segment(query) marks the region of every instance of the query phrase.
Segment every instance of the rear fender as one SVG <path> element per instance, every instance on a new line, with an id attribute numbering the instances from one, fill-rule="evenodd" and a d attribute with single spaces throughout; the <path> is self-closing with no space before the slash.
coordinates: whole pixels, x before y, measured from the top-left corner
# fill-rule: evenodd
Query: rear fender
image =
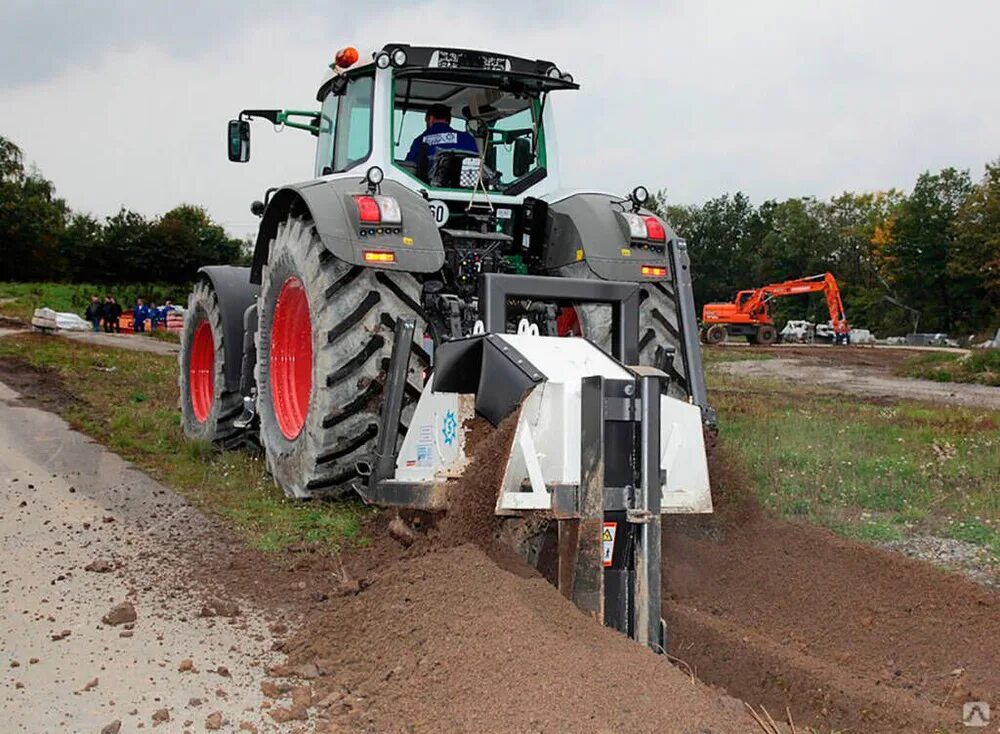
<path id="1" fill-rule="evenodd" d="M 255 303 L 259 292 L 259 286 L 250 282 L 250 268 L 220 265 L 201 267 L 198 272 L 200 276 L 208 280 L 216 294 L 221 314 L 223 336 L 225 385 L 228 391 L 239 391 L 240 385 L 243 346 L 244 312 Z"/>
<path id="2" fill-rule="evenodd" d="M 439 270 L 444 262 L 444 250 L 441 237 L 425 199 L 397 182 L 386 180 L 381 184 L 381 194 L 394 197 L 399 204 L 402 215 L 402 225 L 362 225 L 352 197 L 369 191 L 359 178 L 353 177 L 329 180 L 321 179 L 287 186 L 278 190 L 270 200 L 265 210 L 256 241 L 251 277 L 254 283 L 260 283 L 264 265 L 267 261 L 271 242 L 276 235 L 279 224 L 290 215 L 301 215 L 311 219 L 325 248 L 340 259 L 351 264 L 410 272 L 430 273 Z M 394 256 L 394 262 L 373 264 L 365 260 L 365 251 L 391 252 Z"/>
<path id="3" fill-rule="evenodd" d="M 546 268 L 552 270 L 576 261 L 585 260 L 592 271 L 601 279 L 637 282 L 648 282 L 650 278 L 642 275 L 642 265 L 655 265 L 669 268 L 665 243 L 630 240 L 626 222 L 618 214 L 626 211 L 630 203 L 612 195 L 589 192 L 574 194 L 549 204 L 550 221 L 547 235 Z M 674 231 L 661 219 L 668 241 L 676 238 Z M 643 216 L 656 216 L 646 210 L 639 210 Z"/>

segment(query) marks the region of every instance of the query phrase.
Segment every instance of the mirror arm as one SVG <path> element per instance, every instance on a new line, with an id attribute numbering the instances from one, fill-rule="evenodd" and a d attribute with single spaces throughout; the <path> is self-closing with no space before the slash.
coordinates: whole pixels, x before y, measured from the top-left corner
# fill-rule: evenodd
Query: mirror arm
<path id="1" fill-rule="evenodd" d="M 239 116 L 241 120 L 251 120 L 257 117 L 265 119 L 276 125 L 283 125 L 297 129 L 305 130 L 314 134 L 318 134 L 319 126 L 311 122 L 320 116 L 318 111 L 298 110 L 262 109 L 242 110 Z M 310 119 L 310 123 L 296 122 L 289 119 L 298 117 Z"/>

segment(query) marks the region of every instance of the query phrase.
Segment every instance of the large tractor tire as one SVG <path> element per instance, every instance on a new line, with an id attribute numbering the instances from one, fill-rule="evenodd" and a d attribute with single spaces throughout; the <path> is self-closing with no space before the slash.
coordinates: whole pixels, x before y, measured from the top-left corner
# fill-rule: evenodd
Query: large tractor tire
<path id="1" fill-rule="evenodd" d="M 674 295 L 665 283 L 653 282 L 641 283 L 641 294 L 639 334 L 639 363 L 664 369 L 670 379 L 669 394 L 682 399 L 688 399 L 689 389 L 682 348 L 682 340 Z M 559 326 L 562 333 L 584 336 L 592 340 L 605 350 L 611 349 L 612 310 L 609 306 L 582 304 L 561 314 Z M 558 269 L 555 274 L 563 277 L 599 279 L 584 262 L 570 264 Z M 669 359 L 666 355 L 669 347 L 673 347 L 673 355 Z"/>
<path id="2" fill-rule="evenodd" d="M 429 361 L 419 344 L 424 332 L 424 320 L 418 317 L 420 287 L 409 274 L 361 268 L 339 260 L 325 249 L 309 219 L 290 217 L 278 227 L 263 274 L 258 318 L 256 374 L 261 441 L 271 474 L 287 495 L 300 498 L 344 495 L 370 471 L 376 439 L 380 431 L 382 392 L 393 341 L 395 320 L 407 315 L 417 319 L 410 365 L 408 403 L 403 414 L 404 425 L 412 413 L 412 403 L 421 388 L 422 373 Z M 390 426 L 384 430 L 400 431 L 402 426 Z"/>
<path id="3" fill-rule="evenodd" d="M 240 442 L 241 432 L 232 425 L 242 412 L 242 397 L 238 391 L 226 390 L 222 317 L 217 295 L 208 280 L 201 280 L 195 284 L 189 297 L 181 338 L 179 381 L 181 410 L 183 431 L 188 438 L 215 442 L 229 449 Z"/>

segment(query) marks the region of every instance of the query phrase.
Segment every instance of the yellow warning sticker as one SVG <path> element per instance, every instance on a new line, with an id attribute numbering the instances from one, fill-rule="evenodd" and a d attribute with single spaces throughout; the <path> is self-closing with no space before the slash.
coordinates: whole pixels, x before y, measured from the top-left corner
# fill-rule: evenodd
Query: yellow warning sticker
<path id="1" fill-rule="evenodd" d="M 408 236 L 404 236 L 402 239 L 403 244 L 406 245 L 412 245 L 413 243 L 413 238 Z"/>
<path id="2" fill-rule="evenodd" d="M 584 256 L 584 251 L 582 248 L 576 250 L 576 260 L 579 261 L 583 260 Z"/>
<path id="3" fill-rule="evenodd" d="M 631 250 L 628 248 L 622 248 L 620 251 L 622 256 L 626 257 L 630 257 L 631 255 Z"/>
<path id="4" fill-rule="evenodd" d="M 602 558 L 604 567 L 611 567 L 612 563 L 614 544 L 617 528 L 617 523 L 613 522 L 604 522 L 602 533 Z"/>

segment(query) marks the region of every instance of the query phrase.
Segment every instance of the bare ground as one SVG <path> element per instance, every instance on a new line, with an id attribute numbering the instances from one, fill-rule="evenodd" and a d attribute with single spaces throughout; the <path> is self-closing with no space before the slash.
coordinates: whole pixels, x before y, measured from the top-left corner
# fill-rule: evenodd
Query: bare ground
<path id="1" fill-rule="evenodd" d="M 60 528 L 53 540 L 17 561 L 20 576 L 4 576 L 5 587 L 26 608 L 4 606 L 2 646 L 19 667 L 10 669 L 3 713 L 14 721 L 35 722 L 27 691 L 42 691 L 51 706 L 43 723 L 103 722 L 123 711 L 149 726 L 153 704 L 167 706 L 173 721 L 196 720 L 182 702 L 191 685 L 200 692 L 219 675 L 203 671 L 222 660 L 242 687 L 217 704 L 231 722 L 246 717 L 264 730 L 359 731 L 564 731 L 751 732 L 756 728 L 733 695 L 780 715 L 788 707 L 797 724 L 850 732 L 959 731 L 962 701 L 1000 702 L 1000 596 L 924 564 L 836 537 L 820 529 L 762 519 L 737 475 L 713 474 L 719 518 L 668 524 L 665 541 L 665 605 L 672 655 L 684 662 L 677 667 L 590 621 L 533 572 L 502 552 L 497 522 L 470 514 L 418 525 L 413 544 L 403 546 L 389 534 L 389 512 L 378 515 L 366 529 L 371 545 L 336 556 L 305 548 L 268 556 L 248 549 L 166 490 L 132 469 L 111 480 L 101 467 L 118 460 L 52 418 L 10 400 L 0 412 L 0 426 L 8 425 L 5 444 L 30 457 L 58 494 L 85 487 L 95 515 L 107 513 L 118 532 L 93 548 L 116 562 L 114 575 L 80 572 L 92 547 L 68 546 L 72 534 L 90 540 L 73 508 L 58 503 L 48 507 L 40 528 Z M 43 584 L 27 575 L 69 586 L 63 599 L 80 621 L 66 640 L 80 639 L 80 658 L 111 671 L 137 664 L 155 666 L 150 685 L 132 675 L 82 693 L 66 674 L 42 676 L 23 666 L 28 647 L 8 653 L 14 644 L 38 646 L 63 619 L 44 624 Z M 107 632 L 92 616 L 125 595 L 138 600 L 141 653 L 108 645 Z M 193 609 L 214 596 L 240 604 L 240 641 L 227 648 L 214 637 L 230 623 L 195 617 Z M 465 506 L 471 507 L 496 471 L 497 432 L 483 439 L 470 473 Z M 3 527 L 5 548 L 31 547 L 33 526 L 14 516 Z M 195 650 L 201 677 L 186 678 L 174 665 L 182 650 Z M 271 641 L 288 658 L 279 665 L 268 653 Z M 40 377 L 23 375 L 25 390 Z"/>
<path id="2" fill-rule="evenodd" d="M 770 359 L 749 359 L 717 363 L 713 368 L 722 373 L 744 378 L 765 378 L 792 385 L 811 384 L 838 392 L 852 393 L 875 399 L 908 399 L 984 408 L 1000 409 L 1000 389 L 983 385 L 938 382 L 893 376 L 891 371 L 913 355 L 913 350 L 878 347 L 854 347 L 805 346 L 753 350 L 774 357 Z M 726 348 L 726 353 L 732 353 L 734 348 Z"/>

